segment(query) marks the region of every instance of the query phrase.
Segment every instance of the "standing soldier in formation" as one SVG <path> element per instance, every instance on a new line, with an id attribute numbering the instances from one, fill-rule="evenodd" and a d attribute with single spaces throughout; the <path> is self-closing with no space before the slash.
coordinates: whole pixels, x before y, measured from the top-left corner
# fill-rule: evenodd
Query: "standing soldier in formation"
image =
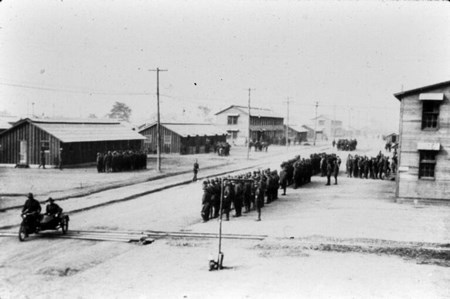
<path id="1" fill-rule="evenodd" d="M 279 182 L 280 186 L 283 191 L 282 196 L 286 195 L 287 181 L 287 174 L 286 167 L 283 167 L 283 168 L 280 173 L 280 177 Z"/>
<path id="2" fill-rule="evenodd" d="M 203 181 L 203 189 L 202 206 L 201 215 L 203 219 L 203 222 L 207 222 L 209 220 L 211 204 L 211 198 L 212 194 L 210 186 L 206 180 L 204 183 Z"/>
<path id="3" fill-rule="evenodd" d="M 231 207 L 231 204 L 233 199 L 233 195 L 234 191 L 230 181 L 226 180 L 224 183 L 223 199 L 222 204 L 222 213 L 225 214 L 226 218 L 227 219 L 224 220 L 229 221 L 229 215 Z"/>
<path id="4" fill-rule="evenodd" d="M 261 209 L 264 205 L 264 192 L 265 194 L 263 180 L 261 180 L 259 184 L 256 187 L 256 192 L 255 197 L 256 195 L 255 202 L 255 206 L 257 213 L 257 217 L 256 221 L 261 221 Z"/>
<path id="5" fill-rule="evenodd" d="M 244 213 L 249 213 L 251 208 L 252 198 L 252 184 L 250 180 L 244 182 Z M 246 177 L 248 180 L 250 177 L 250 175 L 248 173 Z"/>
<path id="6" fill-rule="evenodd" d="M 331 162 L 328 158 L 326 161 L 326 168 L 327 184 L 325 185 L 330 185 L 331 176 L 333 168 L 332 170 L 332 167 Z"/>
<path id="7" fill-rule="evenodd" d="M 234 217 L 240 217 L 242 214 L 242 209 L 244 197 L 244 193 L 243 184 L 241 181 L 237 181 L 235 184 L 234 189 L 234 198 L 233 203 L 235 211 L 235 213 Z"/>
<path id="8" fill-rule="evenodd" d="M 340 168 L 339 164 L 338 159 L 335 159 L 333 163 L 334 165 L 333 173 L 335 181 L 335 185 L 337 185 L 338 184 L 337 179 L 337 178 L 339 171 L 339 166 Z"/>
<path id="9" fill-rule="evenodd" d="M 98 151 L 96 160 L 97 166 L 97 170 L 99 173 L 104 171 L 103 159 L 103 155 L 99 152 Z"/>

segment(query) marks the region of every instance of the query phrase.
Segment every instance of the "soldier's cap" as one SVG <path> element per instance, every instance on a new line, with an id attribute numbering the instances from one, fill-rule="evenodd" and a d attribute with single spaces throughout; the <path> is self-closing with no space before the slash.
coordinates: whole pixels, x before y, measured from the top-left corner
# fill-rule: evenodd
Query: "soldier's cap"
<path id="1" fill-rule="evenodd" d="M 50 202 L 50 203 L 54 202 L 54 199 L 50 197 L 46 200 L 46 202 Z"/>
<path id="2" fill-rule="evenodd" d="M 26 196 L 30 199 L 34 198 L 32 193 L 28 193 L 28 196 Z"/>
<path id="3" fill-rule="evenodd" d="M 207 181 L 203 181 L 203 185 L 207 185 L 209 183 Z"/>

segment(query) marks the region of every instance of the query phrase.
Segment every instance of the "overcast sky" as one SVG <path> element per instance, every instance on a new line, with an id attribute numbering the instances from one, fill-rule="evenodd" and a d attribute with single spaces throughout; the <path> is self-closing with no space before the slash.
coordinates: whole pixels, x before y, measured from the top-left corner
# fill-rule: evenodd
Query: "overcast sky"
<path id="1" fill-rule="evenodd" d="M 177 113 L 199 105 L 208 106 L 215 112 L 232 104 L 248 105 L 248 88 L 252 88 L 251 95 L 252 106 L 271 108 L 286 116 L 286 98 L 290 98 L 290 117 L 292 122 L 308 122 L 314 115 L 314 102 L 319 101 L 318 113 L 333 116 L 353 125 L 361 125 L 371 118 L 378 119 L 394 129 L 398 128 L 399 102 L 392 96 L 395 92 L 450 80 L 450 6 L 448 2 L 416 1 L 411 2 L 361 1 L 189 1 L 40 0 L 5 0 L 0 3 L 0 109 L 18 116 L 25 116 L 33 111 L 38 115 L 84 117 L 92 113 L 100 117 L 108 113 L 115 101 L 125 102 L 132 110 L 132 120 L 140 122 L 156 111 L 156 73 L 148 70 L 158 67 L 169 71 L 160 73 L 161 114 Z"/>

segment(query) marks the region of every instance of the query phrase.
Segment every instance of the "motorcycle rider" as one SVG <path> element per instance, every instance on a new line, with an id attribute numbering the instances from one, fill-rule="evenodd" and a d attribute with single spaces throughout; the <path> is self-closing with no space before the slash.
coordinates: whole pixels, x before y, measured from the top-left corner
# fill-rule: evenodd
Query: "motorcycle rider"
<path id="1" fill-rule="evenodd" d="M 27 224 L 32 227 L 30 228 L 36 229 L 39 224 L 41 215 L 40 214 L 41 210 L 41 206 L 39 202 L 35 199 L 32 193 L 28 193 L 28 198 L 25 203 L 22 210 L 22 214 L 28 213 L 27 214 L 29 215 L 27 219 L 28 223 Z"/>

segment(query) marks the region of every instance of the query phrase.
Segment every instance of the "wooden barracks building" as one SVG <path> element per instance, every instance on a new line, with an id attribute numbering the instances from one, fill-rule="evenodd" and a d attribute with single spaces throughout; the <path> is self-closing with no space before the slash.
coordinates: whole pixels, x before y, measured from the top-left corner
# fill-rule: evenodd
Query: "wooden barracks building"
<path id="1" fill-rule="evenodd" d="M 396 196 L 405 198 L 442 199 L 450 200 L 450 81 L 444 82 L 398 93 L 394 95 L 401 102 L 400 111 L 399 142 L 399 166 L 397 177 Z"/>
<path id="2" fill-rule="evenodd" d="M 41 150 L 45 151 L 46 165 L 59 165 L 60 160 L 63 166 L 95 162 L 97 152 L 103 152 L 115 150 L 141 150 L 145 138 L 138 133 L 114 120 L 102 120 L 94 119 L 84 120 L 54 119 L 37 119 L 27 118 L 18 121 L 10 128 L 0 133 L 0 164 L 11 164 L 19 166 L 40 165 Z"/>
<path id="3" fill-rule="evenodd" d="M 190 154 L 208 153 L 214 151 L 214 145 L 218 143 L 226 141 L 227 132 L 224 130 L 212 124 L 196 123 L 161 123 L 160 126 L 161 153 L 167 153 Z M 146 151 L 151 153 L 156 152 L 157 146 L 157 124 L 155 123 L 139 128 L 139 133 L 146 137 L 144 144 L 144 148 Z"/>

